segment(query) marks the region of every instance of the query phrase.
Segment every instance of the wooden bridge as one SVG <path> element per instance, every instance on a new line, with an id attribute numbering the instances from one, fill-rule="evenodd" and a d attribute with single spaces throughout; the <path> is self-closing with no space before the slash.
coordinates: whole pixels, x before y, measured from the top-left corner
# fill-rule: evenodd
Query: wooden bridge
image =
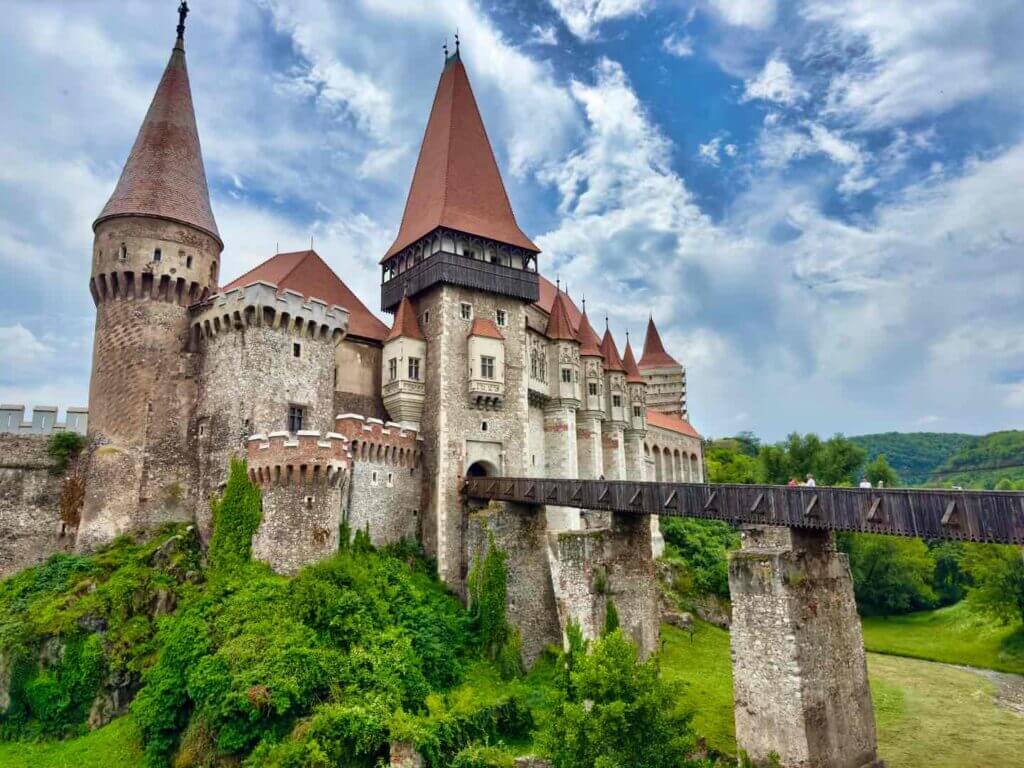
<path id="1" fill-rule="evenodd" d="M 1024 545 L 1024 491 L 971 491 L 940 489 L 862 489 L 856 488 L 586 480 L 490 477 L 467 477 L 463 492 L 470 499 L 506 501 L 523 504 L 573 507 L 630 514 L 676 516 L 716 519 L 739 525 L 750 524 L 921 537 L 934 540 L 957 540 Z"/>

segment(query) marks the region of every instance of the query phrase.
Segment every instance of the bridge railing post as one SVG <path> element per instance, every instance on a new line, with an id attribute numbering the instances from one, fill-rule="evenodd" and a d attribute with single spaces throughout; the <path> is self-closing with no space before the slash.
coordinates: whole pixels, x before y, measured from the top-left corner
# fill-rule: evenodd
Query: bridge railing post
<path id="1" fill-rule="evenodd" d="M 748 525 L 742 529 L 743 547 L 730 555 L 729 580 L 733 606 L 731 633 L 736 736 L 738 745 L 756 763 L 768 761 L 774 752 L 783 765 L 804 768 L 861 768 L 878 765 L 874 715 L 868 684 L 865 654 L 847 558 L 835 550 L 832 535 L 826 531 Z"/>

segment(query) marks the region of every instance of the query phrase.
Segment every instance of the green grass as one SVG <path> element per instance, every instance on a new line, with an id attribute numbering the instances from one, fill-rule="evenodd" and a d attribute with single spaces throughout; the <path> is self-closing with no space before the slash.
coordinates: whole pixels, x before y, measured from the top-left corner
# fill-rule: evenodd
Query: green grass
<path id="1" fill-rule="evenodd" d="M 876 716 L 880 754 L 890 768 L 950 768 L 966 766 L 985 768 L 1018 764 L 1024 751 L 1024 720 L 994 704 L 995 686 L 978 674 L 914 659 L 868 654 L 869 675 Z M 662 671 L 667 677 L 684 682 L 684 701 L 695 712 L 694 727 L 717 750 L 731 754 L 735 751 L 732 705 L 731 668 L 728 631 L 698 622 L 692 646 L 686 634 L 672 627 L 663 627 Z"/>
<path id="2" fill-rule="evenodd" d="M 78 738 L 65 741 L 45 742 L 0 742 L 0 766 L 7 768 L 132 768 L 142 765 L 142 750 L 134 725 L 129 717 L 121 717 L 105 727 Z"/>
<path id="3" fill-rule="evenodd" d="M 728 632 L 706 623 L 697 621 L 692 644 L 687 633 L 667 625 L 662 628 L 663 648 L 661 658 L 662 673 L 667 679 L 683 682 L 684 700 L 688 708 L 694 712 L 694 727 L 699 735 L 705 737 L 710 747 L 733 755 L 736 750 L 733 723 L 732 678 Z"/>
<path id="4" fill-rule="evenodd" d="M 1000 625 L 971 611 L 964 602 L 949 607 L 890 618 L 870 617 L 863 620 L 865 647 L 870 651 L 892 655 L 992 669 L 1024 675 L 1024 628 L 1018 623 L 1014 625 Z"/>

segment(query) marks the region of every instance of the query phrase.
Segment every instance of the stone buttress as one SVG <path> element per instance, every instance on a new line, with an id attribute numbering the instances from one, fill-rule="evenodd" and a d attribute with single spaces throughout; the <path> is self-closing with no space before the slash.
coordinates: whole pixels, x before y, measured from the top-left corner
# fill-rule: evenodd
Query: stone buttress
<path id="1" fill-rule="evenodd" d="M 830 532 L 760 526 L 743 529 L 743 548 L 730 555 L 729 581 L 733 607 L 731 633 L 736 743 L 756 762 L 764 762 L 775 752 L 785 768 L 863 768 L 877 765 L 875 724 L 860 625 L 846 556 L 836 551 Z"/>

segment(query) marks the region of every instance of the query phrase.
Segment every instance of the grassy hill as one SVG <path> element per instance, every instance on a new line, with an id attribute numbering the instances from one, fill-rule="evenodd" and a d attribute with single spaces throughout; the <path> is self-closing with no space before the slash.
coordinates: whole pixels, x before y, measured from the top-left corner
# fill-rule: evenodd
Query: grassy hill
<path id="1" fill-rule="evenodd" d="M 981 438 L 972 435 L 957 433 L 910 433 L 888 432 L 851 437 L 852 442 L 867 451 L 867 460 L 872 461 L 878 454 L 885 454 L 888 462 L 904 481 L 910 484 L 922 484 L 929 479 L 929 474 L 959 452 L 971 446 Z"/>
<path id="2" fill-rule="evenodd" d="M 952 484 L 970 488 L 993 488 L 1003 479 L 1016 485 L 1024 482 L 1024 431 L 1008 430 L 985 435 L 965 444 L 936 468 L 938 473 L 932 479 L 943 485 Z M 999 469 L 990 469 L 993 467 L 1004 467 Z"/>

